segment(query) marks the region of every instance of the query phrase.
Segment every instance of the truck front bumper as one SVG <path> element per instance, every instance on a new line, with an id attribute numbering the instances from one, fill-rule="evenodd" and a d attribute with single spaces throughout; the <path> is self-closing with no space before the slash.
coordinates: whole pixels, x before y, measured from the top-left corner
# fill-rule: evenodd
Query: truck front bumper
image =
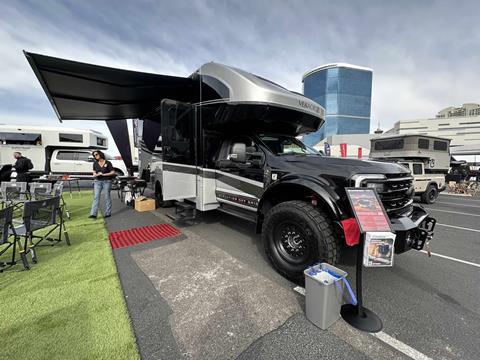
<path id="1" fill-rule="evenodd" d="M 429 242 L 433 237 L 433 232 L 436 222 L 434 218 L 430 217 L 423 207 L 415 204 L 413 206 L 413 211 L 411 215 L 397 218 L 391 218 L 390 220 L 394 231 L 396 235 L 395 244 L 395 253 L 402 253 L 410 249 L 421 250 L 423 249 L 425 244 Z"/>

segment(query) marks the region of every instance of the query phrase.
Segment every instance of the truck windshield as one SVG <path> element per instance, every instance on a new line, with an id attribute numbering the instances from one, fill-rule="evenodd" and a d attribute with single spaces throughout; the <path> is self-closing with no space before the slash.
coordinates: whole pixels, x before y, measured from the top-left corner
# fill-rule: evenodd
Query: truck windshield
<path id="1" fill-rule="evenodd" d="M 319 152 L 312 148 L 308 147 L 299 140 L 292 136 L 282 135 L 260 134 L 259 136 L 263 143 L 276 155 L 313 155 L 322 156 Z"/>

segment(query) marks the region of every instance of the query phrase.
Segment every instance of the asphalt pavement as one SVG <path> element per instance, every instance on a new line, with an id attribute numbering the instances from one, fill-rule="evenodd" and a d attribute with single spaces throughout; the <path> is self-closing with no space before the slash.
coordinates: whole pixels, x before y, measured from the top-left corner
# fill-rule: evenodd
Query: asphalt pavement
<path id="1" fill-rule="evenodd" d="M 143 358 L 237 358 L 251 359 L 308 358 L 385 358 L 479 359 L 480 350 L 480 313 L 478 301 L 480 295 L 480 199 L 441 195 L 437 203 L 426 207 L 438 221 L 432 246 L 432 258 L 422 252 L 412 251 L 395 256 L 393 268 L 364 269 L 364 304 L 379 315 L 385 328 L 379 337 L 352 329 L 341 319 L 326 331 L 315 328 L 304 316 L 304 297 L 293 290 L 297 285 L 283 278 L 272 269 L 263 252 L 260 239 L 252 224 L 215 211 L 205 213 L 193 224 L 176 224 L 183 233 L 182 238 L 156 241 L 147 245 L 136 246 L 115 254 L 132 321 Z M 149 218 L 146 224 L 171 222 L 165 215 L 168 209 L 162 209 L 140 216 L 130 209 L 107 220 L 107 226 L 112 230 L 144 225 L 141 220 Z M 348 251 L 338 266 L 347 271 L 351 284 L 356 283 L 352 251 Z M 121 209 L 123 205 L 118 203 L 115 208 Z M 123 264 L 130 264 L 127 272 Z"/>

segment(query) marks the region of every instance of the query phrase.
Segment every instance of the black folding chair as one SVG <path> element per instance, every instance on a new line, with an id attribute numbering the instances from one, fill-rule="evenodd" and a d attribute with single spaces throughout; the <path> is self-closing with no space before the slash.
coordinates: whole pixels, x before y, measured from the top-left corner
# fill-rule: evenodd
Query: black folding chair
<path id="1" fill-rule="evenodd" d="M 27 182 L 2 182 L 0 186 L 0 198 L 4 207 L 7 206 L 13 205 L 15 210 L 21 207 L 25 201 L 27 201 Z"/>
<path id="2" fill-rule="evenodd" d="M 47 199 L 25 202 L 23 213 L 23 223 L 13 227 L 18 236 L 24 237 L 25 241 L 25 249 L 28 246 L 33 262 L 37 262 L 35 247 L 39 246 L 42 241 L 48 241 L 53 245 L 62 241 L 62 233 L 64 236 L 66 244 L 70 246 L 70 239 L 64 222 L 63 215 L 60 204 L 60 196 Z M 50 235 L 56 230 L 58 230 L 58 238 L 52 238 Z M 40 230 L 45 230 L 44 234 L 41 236 L 34 234 Z"/>
<path id="3" fill-rule="evenodd" d="M 52 184 L 50 183 L 46 183 L 34 182 L 29 184 L 29 190 L 30 200 L 39 200 L 43 199 L 47 197 L 51 197 L 52 189 Z"/>
<path id="4" fill-rule="evenodd" d="M 63 182 L 59 181 L 60 182 L 55 183 L 52 188 L 51 195 L 56 197 L 59 196 L 60 198 L 60 204 L 62 212 L 65 211 L 66 216 L 70 221 L 71 216 L 68 208 L 63 196 L 63 189 L 64 187 Z"/>
<path id="5" fill-rule="evenodd" d="M 13 218 L 13 206 L 10 206 L 0 210 L 0 257 L 4 254 L 11 248 L 12 253 L 10 261 L 0 261 L 0 272 L 2 272 L 6 269 L 16 264 L 17 260 L 16 261 L 17 248 L 25 269 L 29 269 L 29 265 L 26 256 L 24 247 L 22 247 L 20 240 L 18 236 L 15 232 L 12 224 Z"/>

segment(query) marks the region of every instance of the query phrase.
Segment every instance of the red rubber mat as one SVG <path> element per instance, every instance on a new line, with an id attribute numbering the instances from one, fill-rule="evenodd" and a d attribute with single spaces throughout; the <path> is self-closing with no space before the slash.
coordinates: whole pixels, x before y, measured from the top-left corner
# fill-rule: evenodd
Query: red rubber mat
<path id="1" fill-rule="evenodd" d="M 158 224 L 156 225 L 148 226 L 129 229 L 111 233 L 109 234 L 109 238 L 112 248 L 113 249 L 126 247 L 135 245 L 140 243 L 144 243 L 163 238 L 174 237 L 181 234 L 180 230 L 168 224 Z"/>

